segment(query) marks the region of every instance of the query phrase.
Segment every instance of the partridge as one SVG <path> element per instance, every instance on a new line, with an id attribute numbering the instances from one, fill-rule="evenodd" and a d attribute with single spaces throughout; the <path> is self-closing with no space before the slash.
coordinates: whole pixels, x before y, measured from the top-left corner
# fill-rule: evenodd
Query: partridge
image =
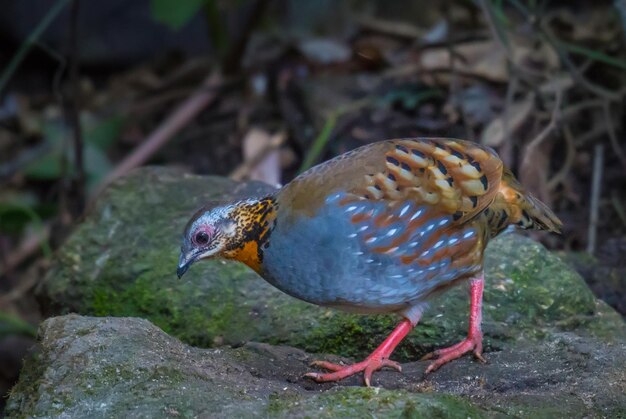
<path id="1" fill-rule="evenodd" d="M 483 270 L 484 250 L 489 240 L 510 226 L 560 232 L 561 222 L 548 207 L 524 190 L 492 149 L 469 141 L 441 138 L 415 138 L 383 141 L 360 147 L 310 169 L 270 196 L 246 199 L 221 206 L 201 209 L 192 216 L 185 228 L 177 273 L 180 278 L 195 261 L 219 256 L 243 262 L 274 286 L 293 297 L 315 304 L 364 314 L 396 313 L 403 318 L 386 340 L 363 361 L 350 365 L 341 365 L 315 360 L 314 365 L 329 372 L 305 374 L 317 382 L 337 381 L 363 371 L 365 384 L 369 386 L 373 372 L 386 366 L 400 371 L 400 365 L 389 358 L 395 348 L 418 322 L 430 298 L 464 281 L 470 283 L 470 310 L 468 338 L 451 347 L 437 350 L 429 356 L 435 360 L 427 367 L 426 374 L 470 351 L 482 361 L 481 307 L 484 281 Z"/>

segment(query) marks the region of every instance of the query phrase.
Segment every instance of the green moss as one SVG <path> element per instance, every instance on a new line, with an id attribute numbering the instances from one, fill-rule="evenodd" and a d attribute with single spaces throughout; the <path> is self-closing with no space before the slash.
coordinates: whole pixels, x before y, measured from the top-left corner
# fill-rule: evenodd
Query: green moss
<path id="1" fill-rule="evenodd" d="M 288 340 L 271 339 L 268 343 L 277 344 L 290 344 L 312 353 L 328 353 L 346 357 L 357 358 L 365 357 L 381 344 L 382 340 L 396 327 L 399 321 L 399 317 L 394 315 L 374 315 L 366 316 L 332 311 L 326 315 L 322 316 L 316 327 L 299 333 Z M 425 321 L 412 331 L 394 352 L 394 359 L 401 361 L 406 361 L 418 359 L 442 343 L 445 332 L 440 324 L 429 321 Z"/>
<path id="2" fill-rule="evenodd" d="M 92 301 L 88 305 L 87 314 L 102 316 L 132 316 L 148 318 L 164 330 L 175 335 L 187 343 L 199 346 L 211 346 L 216 337 L 227 334 L 227 343 L 235 343 L 250 336 L 252 327 L 246 327 L 230 330 L 232 324 L 246 326 L 248 315 L 236 305 L 235 296 L 237 285 L 248 280 L 252 274 L 245 267 L 232 263 L 228 270 L 220 269 L 221 262 L 205 263 L 198 267 L 210 279 L 199 286 L 194 280 L 181 280 L 164 277 L 163 273 L 176 265 L 176 257 L 169 252 L 162 254 L 155 252 L 145 256 L 149 259 L 159 261 L 148 269 L 141 269 L 135 280 L 122 287 L 117 286 L 115 281 L 116 273 L 108 271 L 106 266 L 101 274 L 102 281 L 92 289 Z M 162 277 L 155 281 L 155 276 Z"/>
<path id="3" fill-rule="evenodd" d="M 593 314 L 595 309 L 595 298 L 580 276 L 555 255 L 549 253 L 541 246 L 526 237 L 508 235 L 497 239 L 497 251 L 488 251 L 487 256 L 487 286 L 485 296 L 485 310 L 487 317 L 494 321 L 506 323 L 523 333 L 527 337 L 541 338 L 545 332 L 541 329 L 553 326 L 557 323 L 571 317 Z"/>
<path id="4" fill-rule="evenodd" d="M 16 385 L 9 392 L 10 397 L 6 412 L 7 416 L 12 415 L 16 418 L 21 417 L 25 417 L 19 412 L 25 412 L 32 411 L 36 402 L 35 395 L 38 395 L 39 387 L 43 380 L 46 367 L 41 353 L 31 352 L 24 360 L 23 366 L 20 373 L 20 379 Z"/>
<path id="5" fill-rule="evenodd" d="M 96 372 L 91 378 L 95 378 L 101 385 L 110 385 L 118 381 L 126 380 L 129 381 L 138 375 L 136 370 L 131 366 L 126 365 L 122 364 L 116 365 L 105 365 Z"/>
<path id="6" fill-rule="evenodd" d="M 300 394 L 293 392 L 286 392 L 277 392 L 270 394 L 267 407 L 267 413 L 271 416 L 275 416 L 282 413 L 285 413 L 285 411 L 294 406 L 298 406 L 302 402 L 303 398 Z"/>
<path id="7" fill-rule="evenodd" d="M 269 413 L 286 416 L 293 415 L 301 417 L 376 417 L 380 416 L 394 418 L 480 418 L 485 417 L 485 411 L 460 397 L 440 394 L 415 394 L 400 390 L 392 391 L 375 388 L 343 387 L 334 389 L 314 397 L 276 400 L 272 400 L 269 406 Z"/>
<path id="8" fill-rule="evenodd" d="M 498 406 L 490 406 L 490 410 L 500 413 L 502 417 L 537 418 L 546 419 L 568 417 L 622 417 L 615 410 L 611 407 L 600 413 L 589 408 L 589 406 L 581 397 L 572 394 L 568 395 L 562 395 L 560 400 L 554 400 L 554 397 L 546 394 L 519 394 L 508 397 L 505 403 L 499 403 Z"/>
<path id="9" fill-rule="evenodd" d="M 86 329 L 81 329 L 76 331 L 76 336 L 81 337 L 81 336 L 85 336 L 93 332 L 93 329 L 85 328 Z"/>

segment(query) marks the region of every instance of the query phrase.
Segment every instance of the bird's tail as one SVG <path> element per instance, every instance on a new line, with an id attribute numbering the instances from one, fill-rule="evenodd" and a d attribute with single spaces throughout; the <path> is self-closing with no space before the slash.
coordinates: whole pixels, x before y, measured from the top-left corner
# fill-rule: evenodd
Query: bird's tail
<path id="1" fill-rule="evenodd" d="M 509 170 L 505 169 L 502 179 L 500 189 L 500 198 L 507 207 L 509 216 L 508 223 L 516 225 L 524 229 L 537 229 L 560 233 L 561 231 L 562 223 L 550 208 L 531 194 L 525 191 L 521 185 Z"/>

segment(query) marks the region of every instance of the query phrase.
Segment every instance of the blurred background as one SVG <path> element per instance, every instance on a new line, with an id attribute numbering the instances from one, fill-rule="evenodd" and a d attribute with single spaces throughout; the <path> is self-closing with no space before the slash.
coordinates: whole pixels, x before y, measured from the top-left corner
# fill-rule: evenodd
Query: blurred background
<path id="1" fill-rule="evenodd" d="M 578 269 L 595 293 L 624 315 L 626 311 L 626 154 L 624 97 L 626 93 L 626 1 L 459 0 L 433 1 L 331 0 L 149 0 L 90 2 L 83 0 L 0 0 L 0 315 L 0 394 L 5 396 L 16 379 L 26 350 L 33 344 L 41 316 L 32 292 L 58 248 L 107 184 L 138 166 L 149 164 L 176 166 L 193 173 L 211 174 L 283 184 L 312 165 L 363 144 L 394 137 L 441 136 L 469 139 L 493 147 L 530 190 L 555 210 L 565 225 L 562 236 L 536 236 L 550 249 L 558 252 Z"/>

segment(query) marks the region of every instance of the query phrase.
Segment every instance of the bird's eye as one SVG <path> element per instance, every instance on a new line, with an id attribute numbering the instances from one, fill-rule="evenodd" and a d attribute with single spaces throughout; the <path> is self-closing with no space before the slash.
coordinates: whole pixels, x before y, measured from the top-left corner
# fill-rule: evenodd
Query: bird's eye
<path id="1" fill-rule="evenodd" d="M 199 245 L 206 245 L 209 241 L 209 234 L 205 231 L 200 231 L 196 233 L 194 237 L 194 241 Z"/>

